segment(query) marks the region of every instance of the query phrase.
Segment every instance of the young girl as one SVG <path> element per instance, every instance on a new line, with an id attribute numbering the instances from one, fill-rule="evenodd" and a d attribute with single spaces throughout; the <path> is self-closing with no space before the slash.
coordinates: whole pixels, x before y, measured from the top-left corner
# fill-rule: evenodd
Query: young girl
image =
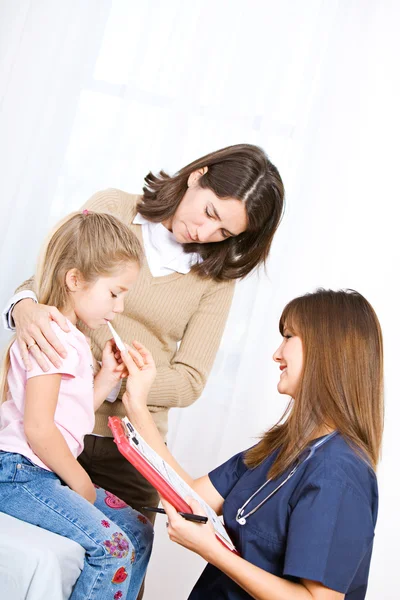
<path id="1" fill-rule="evenodd" d="M 273 357 L 281 369 L 278 391 L 293 398 L 281 420 L 253 447 L 236 455 L 204 477 L 194 480 L 179 466 L 163 444 L 146 406 L 146 399 L 155 370 L 151 356 L 142 345 L 135 343 L 145 362 L 145 368 L 139 370 L 128 353 L 123 356 L 130 373 L 123 399 L 129 417 L 144 437 L 224 519 L 226 527 L 240 554 L 236 556 L 219 543 L 210 527 L 185 521 L 168 502 L 162 501 L 169 518 L 168 531 L 171 539 L 199 554 L 209 563 L 190 594 L 190 600 L 208 598 L 229 600 L 251 598 L 262 600 L 359 600 L 365 599 L 378 505 L 378 493 L 375 472 L 380 452 L 383 423 L 383 357 L 380 324 L 370 304 L 356 291 L 319 291 L 293 300 L 286 306 L 280 320 L 280 331 L 284 339 Z M 194 513 L 202 514 L 200 504 L 188 499 Z"/>
<path id="2" fill-rule="evenodd" d="M 53 367 L 44 374 L 36 361 L 30 371 L 25 370 L 18 344 L 13 341 L 8 351 L 4 371 L 3 402 L 0 408 L 0 507 L 3 512 L 76 541 L 86 550 L 84 567 L 70 599 L 125 598 L 134 599 L 139 591 L 151 551 L 153 532 L 147 520 L 110 493 L 94 486 L 77 459 L 83 448 L 83 437 L 92 431 L 94 424 L 94 411 L 105 399 L 118 380 L 125 375 L 125 367 L 116 360 L 111 339 L 103 348 L 101 369 L 93 378 L 93 359 L 87 338 L 77 327 L 78 320 L 92 330 L 103 327 L 124 309 L 124 298 L 137 277 L 142 252 L 138 240 L 130 230 L 112 215 L 85 211 L 68 217 L 58 226 L 44 249 L 35 279 L 40 303 L 57 306 L 68 322 L 69 332 L 64 332 L 54 321 L 51 325 L 69 352 L 59 368 Z"/>

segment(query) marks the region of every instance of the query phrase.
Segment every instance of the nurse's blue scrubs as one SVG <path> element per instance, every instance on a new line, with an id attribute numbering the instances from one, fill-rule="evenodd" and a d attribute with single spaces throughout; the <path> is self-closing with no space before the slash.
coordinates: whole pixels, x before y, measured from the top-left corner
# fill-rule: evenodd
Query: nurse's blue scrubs
<path id="1" fill-rule="evenodd" d="M 276 456 L 275 452 L 256 469 L 248 469 L 243 462 L 244 452 L 236 455 L 209 474 L 211 482 L 224 499 L 223 514 L 226 527 L 236 547 L 244 559 L 274 575 L 296 581 L 302 578 L 320 582 L 327 587 L 345 594 L 346 600 L 361 600 L 365 598 L 378 508 L 378 493 L 375 472 L 344 440 L 339 434 L 318 448 L 309 460 L 300 466 L 292 478 L 242 525 L 236 522 L 237 511 L 267 479 L 267 473 Z M 210 598 L 214 600 L 239 600 L 252 598 L 239 585 L 209 563 L 203 572 L 190 595 L 189 600 L 202 600 Z M 245 508 L 245 515 L 256 506 L 286 477 L 287 473 L 266 486 Z"/>

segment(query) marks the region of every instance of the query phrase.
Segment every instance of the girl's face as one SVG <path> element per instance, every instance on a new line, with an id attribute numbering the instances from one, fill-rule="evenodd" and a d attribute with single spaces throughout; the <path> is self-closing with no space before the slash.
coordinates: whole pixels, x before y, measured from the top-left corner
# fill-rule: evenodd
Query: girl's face
<path id="1" fill-rule="evenodd" d="M 84 282 L 76 268 L 67 273 L 66 282 L 71 293 L 70 295 L 72 307 L 71 314 L 65 314 L 75 325 L 78 319 L 84 323 L 91 329 L 96 329 L 108 321 L 112 321 L 116 313 L 122 313 L 124 308 L 124 298 L 138 276 L 139 270 L 137 263 L 127 263 L 114 274 L 110 276 L 101 276 L 92 283 Z"/>
<path id="2" fill-rule="evenodd" d="M 295 398 L 302 371 L 303 363 L 303 352 L 302 343 L 300 337 L 291 334 L 291 332 L 285 328 L 282 343 L 273 355 L 273 360 L 278 363 L 281 373 L 277 388 L 279 393 L 288 395 Z"/>
<path id="3" fill-rule="evenodd" d="M 205 171 L 204 169 L 191 173 L 188 182 L 188 188 L 173 217 L 163 224 L 171 231 L 178 242 L 183 244 L 192 243 L 201 243 L 220 242 L 230 237 L 239 235 L 247 229 L 247 216 L 244 202 L 233 198 L 219 199 L 212 190 L 202 188 L 196 183 Z"/>

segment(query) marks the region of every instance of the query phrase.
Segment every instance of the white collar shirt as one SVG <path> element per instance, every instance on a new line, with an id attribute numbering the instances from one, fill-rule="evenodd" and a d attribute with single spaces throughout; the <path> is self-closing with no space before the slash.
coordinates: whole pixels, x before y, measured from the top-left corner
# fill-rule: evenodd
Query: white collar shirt
<path id="1" fill-rule="evenodd" d="M 185 253 L 183 245 L 178 242 L 170 231 L 161 223 L 150 222 L 141 215 L 138 212 L 133 221 L 134 224 L 141 225 L 144 249 L 148 265 L 151 273 L 153 277 L 159 277 L 169 275 L 173 272 L 185 274 L 189 272 L 192 266 L 201 260 L 198 253 Z"/>

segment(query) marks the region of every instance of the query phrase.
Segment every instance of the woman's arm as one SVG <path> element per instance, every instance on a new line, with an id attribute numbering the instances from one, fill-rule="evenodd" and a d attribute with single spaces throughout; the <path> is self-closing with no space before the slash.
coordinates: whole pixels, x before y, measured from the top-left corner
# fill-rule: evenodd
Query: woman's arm
<path id="1" fill-rule="evenodd" d="M 203 390 L 214 362 L 221 340 L 232 301 L 234 290 L 234 282 L 225 282 L 217 284 L 212 283 L 208 292 L 204 294 L 197 310 L 189 320 L 179 347 L 170 365 L 157 367 L 157 375 L 149 394 L 149 405 L 168 407 L 186 407 L 195 402 L 200 396 Z"/>
<path id="2" fill-rule="evenodd" d="M 51 321 L 55 321 L 63 331 L 68 332 L 69 328 L 65 317 L 60 313 L 56 307 L 39 304 L 31 299 L 25 299 L 20 301 L 14 306 L 12 315 L 15 323 L 18 346 L 26 369 L 31 371 L 32 365 L 30 358 L 30 352 L 32 354 L 43 371 L 49 371 L 49 367 L 46 356 L 57 369 L 61 366 L 61 362 L 60 357 L 66 358 L 66 350 L 54 332 L 51 327 Z M 34 342 L 36 343 L 28 351 L 28 347 Z"/>
<path id="3" fill-rule="evenodd" d="M 161 456 L 182 478 L 189 485 L 210 505 L 217 514 L 221 514 L 224 499 L 215 488 L 207 475 L 194 480 L 181 466 L 171 454 L 159 432 L 147 407 L 147 397 L 156 373 L 154 361 L 150 353 L 142 344 L 135 342 L 135 349 L 130 348 L 130 352 L 123 353 L 122 358 L 129 373 L 125 392 L 122 399 L 129 419 L 133 424 L 138 432 L 157 454 Z M 140 370 L 134 361 L 139 353 L 144 364 Z"/>
<path id="4" fill-rule="evenodd" d="M 327 588 L 320 583 L 302 579 L 302 583 L 295 583 L 283 578 L 274 575 L 258 567 L 229 551 L 219 543 L 203 557 L 226 574 L 256 600 L 344 600 L 344 594 L 335 591 Z"/>
<path id="5" fill-rule="evenodd" d="M 168 516 L 168 532 L 171 540 L 193 551 L 222 571 L 242 588 L 253 598 L 257 600 L 343 600 L 345 595 L 327 588 L 320 583 L 308 580 L 303 580 L 299 583 L 295 583 L 267 572 L 228 550 L 217 540 L 211 526 L 206 526 L 189 522 L 182 518 L 168 502 L 161 500 Z M 194 514 L 204 514 L 200 505 L 193 499 L 189 501 Z"/>
<path id="6" fill-rule="evenodd" d="M 53 374 L 33 377 L 27 380 L 26 390 L 24 420 L 24 428 L 26 437 L 33 451 L 48 468 L 58 475 L 70 488 L 93 504 L 96 496 L 95 490 L 90 478 L 72 454 L 65 440 L 54 421 L 54 417 L 57 404 L 61 380 L 61 374 Z"/>

